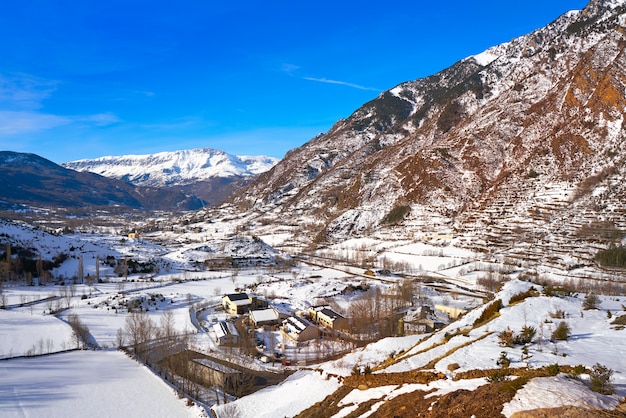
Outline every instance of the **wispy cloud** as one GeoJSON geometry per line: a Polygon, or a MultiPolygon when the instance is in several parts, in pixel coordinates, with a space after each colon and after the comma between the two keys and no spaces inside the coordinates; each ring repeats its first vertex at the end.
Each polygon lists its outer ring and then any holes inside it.
{"type": "Polygon", "coordinates": [[[147,123],[139,125],[143,130],[166,131],[174,131],[183,130],[201,127],[207,127],[214,126],[215,122],[196,116],[186,116],[188,117],[177,118],[173,120],[160,122],[161,123],[147,123]]]}
{"type": "Polygon", "coordinates": [[[300,69],[300,66],[294,64],[284,63],[281,68],[282,73],[283,72],[291,75],[291,74],[300,69]]]}
{"type": "Polygon", "coordinates": [[[54,93],[59,83],[53,80],[48,80],[26,74],[16,74],[8,75],[0,74],[0,136],[14,136],[33,133],[72,124],[85,124],[97,127],[104,127],[121,121],[115,114],[109,112],[87,115],[58,115],[42,111],[44,101],[54,93]]]}
{"type": "Polygon", "coordinates": [[[82,121],[92,123],[97,126],[107,126],[121,121],[116,115],[110,112],[105,113],[97,114],[80,117],[75,118],[78,121],[82,121]]]}
{"type": "Polygon", "coordinates": [[[304,80],[312,81],[317,82],[331,84],[341,85],[362,90],[380,92],[381,90],[376,88],[363,86],[356,84],[348,82],[323,78],[307,77],[303,77],[304,80]]]}
{"type": "Polygon", "coordinates": [[[27,109],[32,110],[42,107],[42,101],[48,97],[56,90],[57,82],[55,81],[42,79],[37,77],[25,74],[6,76],[0,74],[0,105],[4,107],[9,107],[14,110],[18,109],[23,110],[27,109]]]}
{"type": "Polygon", "coordinates": [[[68,124],[72,122],[70,118],[30,111],[0,111],[0,135],[15,135],[34,132],[49,129],[68,124]]]}

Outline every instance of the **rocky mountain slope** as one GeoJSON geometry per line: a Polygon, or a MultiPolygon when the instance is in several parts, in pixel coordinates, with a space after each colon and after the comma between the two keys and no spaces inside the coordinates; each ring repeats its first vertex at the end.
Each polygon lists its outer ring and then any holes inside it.
{"type": "Polygon", "coordinates": [[[194,196],[187,195],[179,190],[149,187],[136,187],[125,181],[112,179],[88,172],[82,173],[62,167],[37,155],[4,151],[0,153],[0,181],[3,185],[0,200],[0,207],[4,209],[12,209],[24,207],[49,207],[88,211],[97,208],[105,208],[163,210],[191,210],[200,208],[205,204],[194,196]]]}
{"type": "Polygon", "coordinates": [[[569,250],[569,246],[587,247],[590,242],[605,244],[626,228],[625,143],[626,83],[626,2],[622,0],[592,0],[584,10],[568,12],[543,28],[463,60],[430,77],[403,83],[385,92],[333,126],[330,131],[289,152],[282,161],[232,199],[243,208],[255,211],[263,218],[280,208],[281,225],[298,225],[298,237],[323,242],[376,231],[407,236],[441,232],[466,237],[470,245],[491,250],[518,248],[520,243],[557,241],[569,250]]]}
{"type": "Polygon", "coordinates": [[[127,181],[137,186],[160,187],[178,186],[187,192],[198,196],[210,204],[221,202],[234,190],[247,182],[252,178],[268,170],[278,162],[276,158],[264,156],[234,156],[222,151],[207,148],[195,149],[144,155],[107,156],[95,159],[87,159],[64,163],[63,166],[77,171],[86,171],[96,173],[103,176],[127,181]]]}

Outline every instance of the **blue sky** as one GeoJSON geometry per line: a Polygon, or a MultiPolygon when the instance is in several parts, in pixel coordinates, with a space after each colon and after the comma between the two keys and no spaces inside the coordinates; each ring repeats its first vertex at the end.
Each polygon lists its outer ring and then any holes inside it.
{"type": "Polygon", "coordinates": [[[6,0],[0,16],[0,108],[0,150],[32,152],[57,162],[108,155],[141,154],[204,147],[220,149],[233,154],[283,156],[288,150],[301,145],[382,92],[402,82],[428,76],[461,59],[543,26],[569,10],[584,8],[586,1],[563,0],[511,2],[499,1],[328,1],[304,2],[290,1],[182,0],[176,1],[6,0]]]}

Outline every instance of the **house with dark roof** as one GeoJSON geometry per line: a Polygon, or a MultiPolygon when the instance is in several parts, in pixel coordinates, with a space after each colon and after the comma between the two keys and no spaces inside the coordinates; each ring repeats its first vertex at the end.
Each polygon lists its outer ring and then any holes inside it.
{"type": "Polygon", "coordinates": [[[234,315],[240,315],[248,312],[252,304],[251,298],[245,293],[234,293],[223,296],[222,301],[222,305],[226,313],[234,315]]]}
{"type": "Polygon", "coordinates": [[[319,338],[320,334],[320,330],[309,321],[300,317],[292,316],[287,318],[283,321],[283,325],[281,329],[282,333],[292,340],[300,342],[319,338]]]}
{"type": "Polygon", "coordinates": [[[309,308],[309,315],[312,320],[318,323],[327,328],[334,330],[349,329],[349,321],[344,317],[340,314],[336,312],[326,305],[322,305],[309,308]]]}

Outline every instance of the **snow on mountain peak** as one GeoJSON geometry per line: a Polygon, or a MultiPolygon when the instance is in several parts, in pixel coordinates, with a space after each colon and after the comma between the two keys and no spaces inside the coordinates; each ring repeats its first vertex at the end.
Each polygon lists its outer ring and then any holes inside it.
{"type": "Polygon", "coordinates": [[[126,180],[137,185],[148,186],[156,186],[177,184],[182,185],[213,178],[244,177],[257,175],[271,169],[279,160],[275,158],[266,156],[234,156],[222,151],[209,148],[196,149],[141,155],[107,156],[94,159],[86,159],[63,163],[64,167],[79,171],[90,171],[104,176],[126,180]]]}

